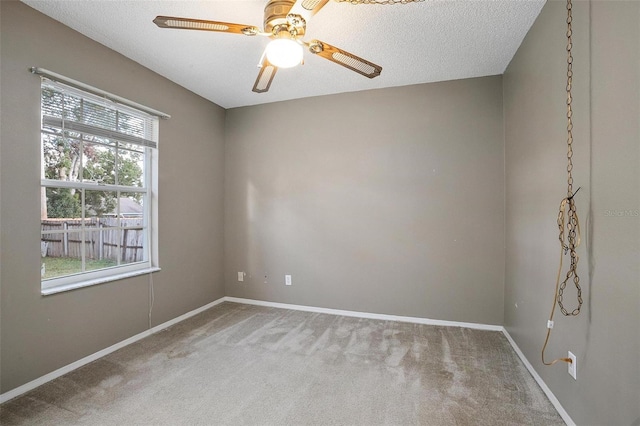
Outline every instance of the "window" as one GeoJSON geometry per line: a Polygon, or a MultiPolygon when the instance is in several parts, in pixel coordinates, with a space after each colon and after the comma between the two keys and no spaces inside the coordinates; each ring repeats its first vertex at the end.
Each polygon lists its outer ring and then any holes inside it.
{"type": "Polygon", "coordinates": [[[155,239],[154,206],[157,194],[153,184],[157,161],[158,118],[136,109],[43,77],[41,96],[41,216],[42,294],[48,294],[147,272],[156,266],[154,245],[155,239]]]}

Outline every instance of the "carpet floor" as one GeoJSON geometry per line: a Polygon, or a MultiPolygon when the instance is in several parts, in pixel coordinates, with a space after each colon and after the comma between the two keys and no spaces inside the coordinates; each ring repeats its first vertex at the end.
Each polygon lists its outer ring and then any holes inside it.
{"type": "Polygon", "coordinates": [[[407,425],[564,425],[562,419],[517,356],[502,333],[464,328],[435,326],[348,317],[238,304],[225,302],[189,319],[84,366],[0,406],[0,425],[407,425]]]}

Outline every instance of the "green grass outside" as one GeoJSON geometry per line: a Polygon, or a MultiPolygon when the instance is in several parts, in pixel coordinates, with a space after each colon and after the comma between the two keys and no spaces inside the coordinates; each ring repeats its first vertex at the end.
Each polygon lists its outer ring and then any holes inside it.
{"type": "MultiPolygon", "coordinates": [[[[48,279],[82,272],[81,268],[82,264],[81,259],[60,257],[46,257],[42,259],[45,266],[45,274],[41,279],[48,279]]],[[[88,259],[85,261],[86,271],[101,269],[118,265],[116,261],[107,259],[97,260],[88,259]]]]}

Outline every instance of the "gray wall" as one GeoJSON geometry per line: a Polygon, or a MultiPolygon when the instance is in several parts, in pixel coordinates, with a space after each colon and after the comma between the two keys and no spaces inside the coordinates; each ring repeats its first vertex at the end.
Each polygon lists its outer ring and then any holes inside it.
{"type": "Polygon", "coordinates": [[[272,301],[360,311],[493,324],[503,323],[504,233],[504,178],[501,76],[483,78],[334,95],[228,110],[226,119],[225,186],[225,278],[227,295],[272,301]],[[292,274],[293,286],[284,286],[284,274],[292,274]],[[238,270],[249,274],[242,283],[237,281],[238,270]]]}
{"type": "MultiPolygon", "coordinates": [[[[580,248],[580,274],[585,304],[578,318],[566,318],[556,312],[556,323],[548,350],[548,358],[566,356],[568,349],[577,355],[578,380],[574,381],[566,372],[566,363],[545,368],[539,358],[552,301],[559,251],[556,223],[557,206],[566,193],[565,66],[565,2],[548,2],[504,75],[505,142],[506,150],[506,242],[505,325],[521,349],[577,424],[640,425],[640,215],[640,2],[574,2],[575,187],[582,186],[577,198],[585,242],[580,248]]],[[[569,299],[575,304],[575,291],[568,290],[569,299]]]]}
{"type": "Polygon", "coordinates": [[[539,356],[552,297],[558,254],[556,211],[565,191],[564,2],[548,2],[504,76],[345,94],[229,110],[225,111],[18,2],[0,1],[1,50],[0,245],[2,251],[0,275],[1,393],[147,329],[149,279],[140,277],[45,297],[40,296],[39,219],[39,79],[25,71],[31,65],[47,68],[172,114],[160,127],[160,272],[155,275],[154,326],[225,295],[352,310],[504,325],[574,420],[581,424],[638,424],[640,384],[640,218],[632,213],[640,208],[640,2],[577,2],[575,6],[575,179],[581,190],[577,199],[585,233],[580,266],[585,302],[583,314],[570,320],[558,316],[548,356],[563,356],[571,349],[578,357],[578,382],[566,375],[566,366],[542,367],[539,356]],[[284,287],[284,273],[293,275],[293,287],[284,287]],[[237,271],[248,272],[243,284],[236,281],[237,271]]]}
{"type": "Polygon", "coordinates": [[[136,334],[148,328],[149,276],[143,276],[45,297],[40,295],[39,214],[39,126],[40,79],[26,71],[29,66],[43,67],[171,114],[171,120],[160,122],[159,186],[160,264],[162,271],[154,274],[155,296],[152,324],[156,325],[224,296],[222,265],[224,110],[24,5],[13,1],[1,1],[1,17],[1,192],[2,196],[1,215],[1,393],[6,391],[136,334]]]}

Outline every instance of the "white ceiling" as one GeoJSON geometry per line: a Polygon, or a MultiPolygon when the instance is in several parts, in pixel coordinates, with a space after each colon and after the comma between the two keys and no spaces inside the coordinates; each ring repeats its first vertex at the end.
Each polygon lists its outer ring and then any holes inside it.
{"type": "Polygon", "coordinates": [[[348,3],[329,2],[307,25],[306,40],[319,39],[382,66],[383,70],[379,77],[369,79],[325,59],[306,53],[304,65],[289,69],[279,69],[268,93],[258,94],[251,91],[258,72],[257,65],[269,38],[190,30],[160,29],[151,21],[158,15],[176,16],[262,26],[265,0],[191,0],[163,1],[88,0],[80,1],[58,0],[21,0],[26,4],[219,105],[228,108],[336,93],[502,74],[544,5],[545,0],[429,0],[418,3],[391,5],[352,5],[348,3]]]}

